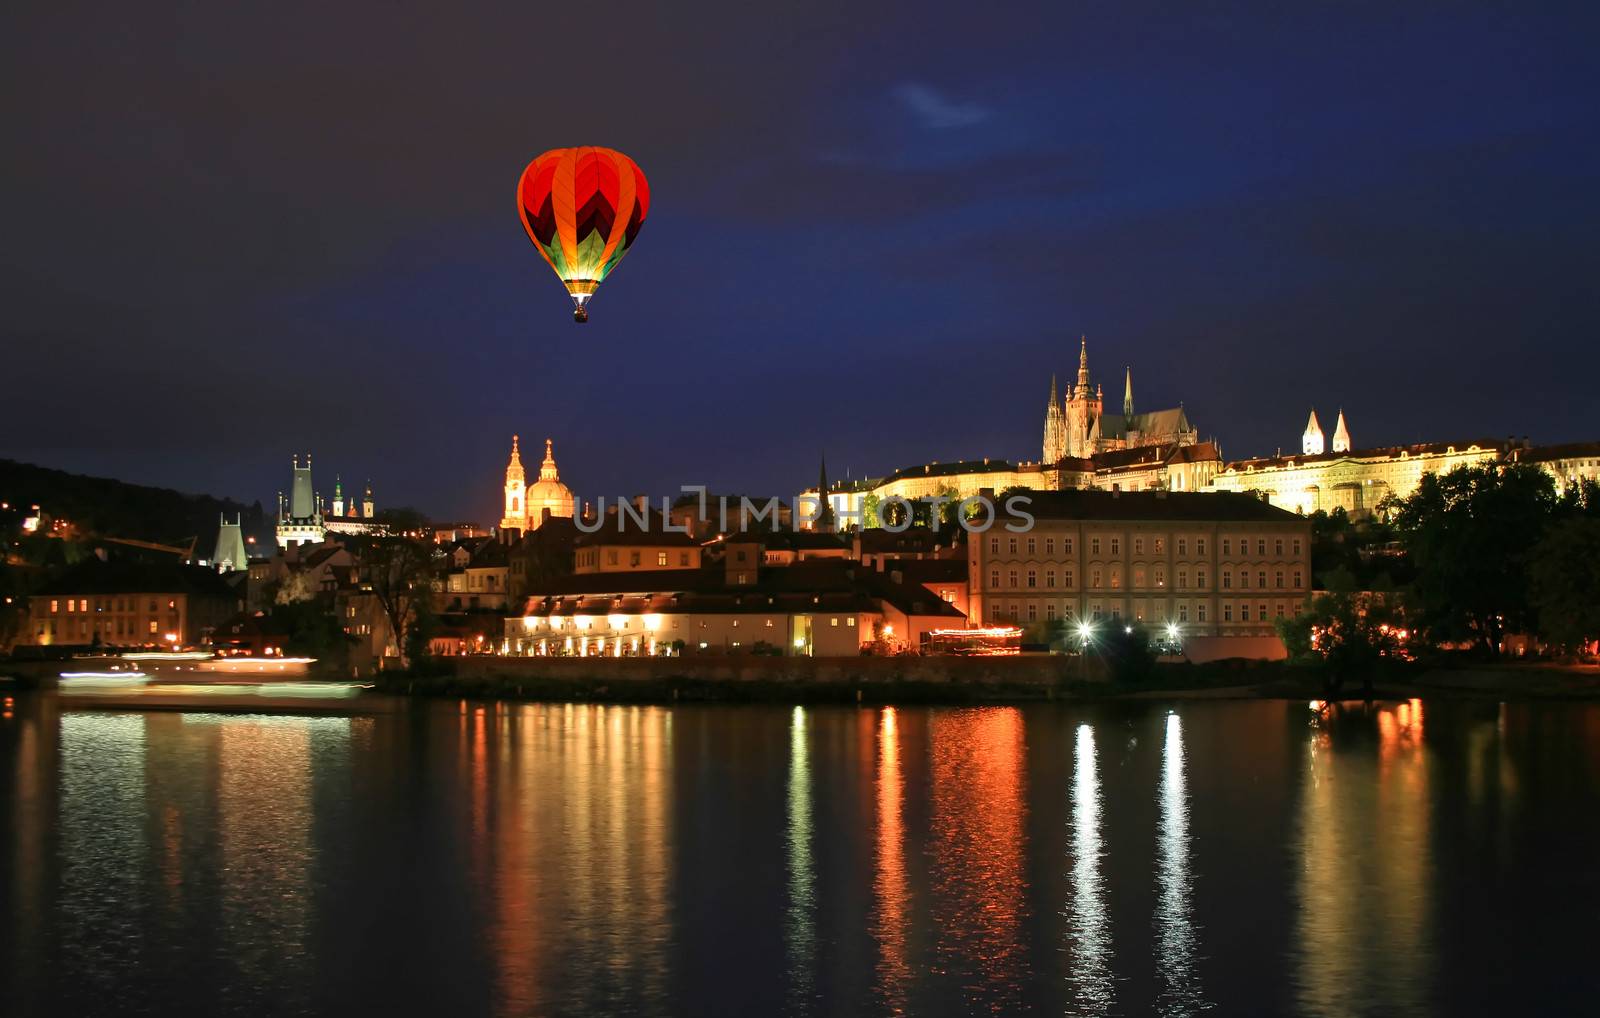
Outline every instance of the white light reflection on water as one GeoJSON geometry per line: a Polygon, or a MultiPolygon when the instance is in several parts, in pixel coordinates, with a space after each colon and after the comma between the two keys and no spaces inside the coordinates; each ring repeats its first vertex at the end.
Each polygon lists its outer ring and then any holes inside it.
{"type": "Polygon", "coordinates": [[[1094,732],[1089,724],[1080,724],[1077,729],[1074,756],[1074,777],[1070,796],[1073,863],[1073,887],[1070,910],[1067,915],[1071,953],[1068,979],[1071,996],[1067,1013],[1081,1015],[1108,1015],[1114,998],[1112,969],[1111,928],[1101,867],[1103,851],[1101,786],[1097,768],[1094,732]]]}
{"type": "Polygon", "coordinates": [[[789,900],[786,916],[786,941],[789,951],[790,1003],[794,1013],[807,1013],[813,997],[813,967],[815,947],[815,874],[812,850],[813,827],[806,715],[804,708],[796,706],[792,713],[789,775],[787,795],[788,830],[786,839],[789,900]]]}
{"type": "Polygon", "coordinates": [[[146,830],[146,721],[142,715],[70,713],[60,717],[60,793],[58,822],[61,869],[59,905],[64,952],[74,959],[75,976],[94,986],[114,987],[119,973],[136,969],[146,952],[143,929],[147,900],[141,875],[150,851],[146,830]]]}
{"type": "Polygon", "coordinates": [[[1158,804],[1160,809],[1157,849],[1157,900],[1155,917],[1158,978],[1157,1011],[1164,1016],[1191,1015],[1208,1007],[1200,992],[1196,967],[1197,933],[1193,921],[1193,883],[1185,755],[1180,717],[1174,713],[1167,716],[1158,804]]]}

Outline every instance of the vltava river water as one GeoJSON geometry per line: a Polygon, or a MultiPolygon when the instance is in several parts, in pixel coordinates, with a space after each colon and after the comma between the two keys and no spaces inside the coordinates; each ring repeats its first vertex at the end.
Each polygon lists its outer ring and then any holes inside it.
{"type": "Polygon", "coordinates": [[[1600,881],[1600,707],[1417,702],[1343,707],[1319,718],[1303,703],[1247,702],[945,709],[426,704],[396,715],[342,719],[64,711],[49,697],[18,697],[0,727],[5,815],[0,1010],[12,1014],[427,1014],[431,1015],[1118,1014],[1475,1015],[1589,1013],[1600,980],[1594,960],[1600,881]]]}

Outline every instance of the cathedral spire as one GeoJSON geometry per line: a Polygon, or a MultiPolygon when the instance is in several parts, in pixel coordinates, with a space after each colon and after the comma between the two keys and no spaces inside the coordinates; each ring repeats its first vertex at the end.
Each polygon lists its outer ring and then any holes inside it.
{"type": "Polygon", "coordinates": [[[1056,374],[1052,373],[1051,380],[1049,397],[1047,407],[1055,407],[1058,402],[1058,391],[1057,378],[1056,374]]]}
{"type": "Polygon", "coordinates": [[[829,532],[833,530],[834,520],[831,502],[828,496],[828,484],[826,470],[825,454],[821,454],[819,461],[819,480],[818,484],[819,500],[816,529],[822,532],[829,532]]]}
{"type": "Polygon", "coordinates": [[[1339,409],[1336,426],[1332,441],[1332,451],[1336,453],[1348,453],[1351,448],[1351,441],[1342,408],[1339,409]]]}
{"type": "Polygon", "coordinates": [[[1123,413],[1125,417],[1130,418],[1134,416],[1134,408],[1131,377],[1131,366],[1127,366],[1126,371],[1125,392],[1123,404],[1123,413]]]}
{"type": "Polygon", "coordinates": [[[1310,412],[1307,428],[1303,434],[1302,445],[1303,455],[1320,455],[1325,451],[1324,436],[1317,418],[1314,408],[1310,412]]]}
{"type": "Polygon", "coordinates": [[[1087,396],[1089,381],[1089,373],[1087,359],[1086,336],[1081,336],[1080,355],[1077,382],[1077,386],[1084,396],[1087,396]]]}

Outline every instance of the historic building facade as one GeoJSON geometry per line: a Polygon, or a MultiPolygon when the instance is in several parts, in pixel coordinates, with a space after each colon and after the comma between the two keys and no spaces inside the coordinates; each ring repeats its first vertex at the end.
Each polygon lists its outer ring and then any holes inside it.
{"type": "Polygon", "coordinates": [[[501,530],[532,531],[544,522],[547,511],[550,517],[574,518],[575,499],[570,489],[560,482],[558,470],[553,455],[553,441],[547,438],[545,454],[536,483],[526,486],[526,475],[520,458],[519,437],[515,434],[504,482],[504,514],[500,523],[501,530]]]}
{"type": "Polygon", "coordinates": [[[375,520],[376,514],[371,484],[367,484],[362,501],[358,504],[353,498],[346,502],[341,479],[337,476],[332,504],[326,504],[313,486],[310,453],[302,466],[298,456],[292,458],[292,482],[288,497],[279,491],[275,535],[279,548],[293,545],[322,543],[328,533],[359,534],[375,533],[380,529],[375,520]]]}
{"type": "Polygon", "coordinates": [[[1052,464],[1065,459],[1086,459],[1103,452],[1147,446],[1196,444],[1198,434],[1187,418],[1183,406],[1141,414],[1135,413],[1130,368],[1126,369],[1122,413],[1105,413],[1102,386],[1091,382],[1085,337],[1081,342],[1076,382],[1069,385],[1064,399],[1058,396],[1056,378],[1052,376],[1044,427],[1042,462],[1052,464]]]}
{"type": "Polygon", "coordinates": [[[1185,637],[1273,637],[1277,620],[1299,614],[1311,590],[1310,525],[1306,519],[1248,496],[1205,493],[1080,491],[1037,492],[1027,510],[1034,523],[1024,532],[1008,532],[1003,521],[968,540],[970,618],[975,622],[1067,622],[1095,627],[1139,622],[1152,627],[1176,626],[1185,637]]]}
{"type": "Polygon", "coordinates": [[[1510,458],[1516,447],[1509,439],[1485,439],[1354,450],[1344,413],[1339,411],[1331,451],[1326,451],[1325,438],[1314,409],[1302,434],[1301,455],[1279,455],[1228,462],[1212,478],[1211,489],[1219,492],[1249,492],[1277,507],[1302,514],[1341,509],[1353,516],[1370,515],[1388,496],[1406,497],[1415,491],[1425,473],[1443,474],[1460,466],[1497,462],[1510,458]]]}

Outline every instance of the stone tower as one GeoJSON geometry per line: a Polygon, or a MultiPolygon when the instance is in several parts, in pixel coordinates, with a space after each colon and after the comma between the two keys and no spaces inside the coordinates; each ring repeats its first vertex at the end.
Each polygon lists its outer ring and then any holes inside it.
{"type": "Polygon", "coordinates": [[[1066,454],[1065,414],[1058,395],[1057,378],[1052,374],[1043,435],[1042,463],[1050,464],[1060,461],[1066,454]]]}
{"type": "Polygon", "coordinates": [[[221,573],[248,569],[248,555],[242,533],[242,515],[236,515],[236,520],[230,524],[225,517],[219,514],[219,532],[215,550],[212,559],[212,565],[221,573]]]}
{"type": "Polygon", "coordinates": [[[1302,445],[1302,452],[1306,455],[1319,455],[1325,452],[1324,435],[1320,427],[1314,407],[1311,411],[1307,427],[1303,434],[1302,445]]]}
{"type": "Polygon", "coordinates": [[[1344,415],[1341,408],[1338,413],[1336,427],[1332,441],[1332,451],[1336,453],[1348,453],[1351,448],[1351,442],[1344,415]]]}
{"type": "Polygon", "coordinates": [[[525,473],[519,454],[519,436],[513,435],[513,446],[505,475],[504,492],[504,516],[499,524],[502,530],[526,530],[528,524],[525,485],[525,473]]]}
{"type": "Polygon", "coordinates": [[[1099,390],[1092,386],[1087,362],[1086,337],[1081,339],[1079,366],[1076,383],[1069,389],[1065,408],[1066,456],[1078,458],[1087,457],[1093,454],[1098,421],[1102,412],[1102,399],[1099,390]]]}

